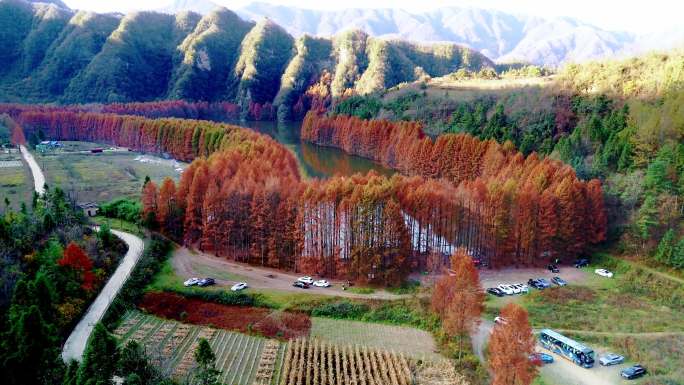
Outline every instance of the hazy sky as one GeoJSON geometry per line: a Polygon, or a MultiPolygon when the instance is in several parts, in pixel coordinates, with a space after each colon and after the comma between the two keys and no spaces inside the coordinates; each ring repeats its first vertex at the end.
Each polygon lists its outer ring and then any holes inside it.
{"type": "MultiPolygon", "coordinates": [[[[401,8],[416,12],[444,6],[473,6],[547,17],[564,16],[574,17],[606,29],[621,30],[640,33],[659,30],[665,28],[679,25],[684,11],[684,2],[680,0],[651,0],[647,1],[621,0],[449,0],[346,0],[342,1],[318,0],[263,0],[269,3],[295,6],[303,8],[328,9],[355,8],[401,8]]],[[[100,12],[111,11],[119,11],[124,12],[132,10],[155,9],[171,4],[174,0],[64,0],[71,8],[92,10],[100,12]]],[[[211,0],[215,3],[231,8],[238,8],[253,1],[247,0],[211,0]]]]}

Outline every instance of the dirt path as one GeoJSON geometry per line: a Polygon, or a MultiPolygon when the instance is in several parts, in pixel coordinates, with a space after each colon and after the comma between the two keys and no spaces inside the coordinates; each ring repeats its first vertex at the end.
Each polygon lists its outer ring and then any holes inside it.
{"type": "Polygon", "coordinates": [[[111,230],[112,233],[124,241],[128,246],[128,250],[122,261],[117,268],[95,300],[90,306],[85,314],[74,329],[63,346],[62,357],[66,363],[72,360],[81,361],[87,342],[94,328],[95,324],[101,320],[109,306],[129,276],[142,254],[144,247],[143,240],[134,235],[116,230],[111,230]]]}
{"type": "Polygon", "coordinates": [[[172,259],[172,264],[177,275],[184,280],[193,277],[203,277],[210,276],[215,279],[218,285],[229,287],[238,282],[246,282],[251,288],[260,289],[272,289],[283,291],[337,296],[351,298],[376,299],[390,300],[412,297],[409,295],[396,295],[383,290],[378,290],[370,294],[358,294],[342,290],[342,281],[329,280],[333,287],[325,288],[312,287],[307,290],[296,288],[291,285],[301,276],[292,273],[235,262],[197,251],[192,251],[182,246],[176,250],[172,259]]]}
{"type": "Polygon", "coordinates": [[[34,187],[36,192],[40,195],[44,194],[45,177],[43,173],[38,164],[33,156],[24,145],[20,145],[20,150],[22,155],[24,159],[28,164],[34,179],[34,187]]]}

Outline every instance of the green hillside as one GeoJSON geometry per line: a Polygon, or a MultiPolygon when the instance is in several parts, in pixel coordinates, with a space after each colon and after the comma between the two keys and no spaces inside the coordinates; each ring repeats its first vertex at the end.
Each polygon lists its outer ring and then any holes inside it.
{"type": "Polygon", "coordinates": [[[55,6],[56,5],[39,4],[34,15],[32,27],[30,32],[23,41],[22,58],[23,63],[22,73],[27,74],[37,68],[43,60],[49,47],[56,39],[67,24],[72,15],[71,13],[55,6]]]}
{"type": "Polygon", "coordinates": [[[23,41],[31,32],[33,17],[33,11],[31,5],[23,1],[17,0],[6,0],[0,2],[0,42],[3,48],[0,51],[0,60],[3,64],[0,68],[0,77],[6,77],[13,73],[19,72],[22,68],[21,63],[17,63],[23,54],[23,41]]]}
{"type": "Polygon", "coordinates": [[[330,39],[316,38],[305,35],[297,40],[296,45],[296,54],[289,63],[282,77],[280,89],[275,99],[274,104],[278,109],[278,120],[290,120],[298,117],[293,115],[292,108],[306,91],[309,86],[318,81],[321,74],[325,71],[332,72],[333,61],[331,56],[332,50],[332,43],[330,39]]]}
{"type": "Polygon", "coordinates": [[[334,49],[337,63],[335,69],[333,80],[331,86],[331,90],[334,97],[338,97],[342,95],[346,89],[353,89],[356,83],[368,66],[368,58],[366,52],[366,44],[369,36],[363,31],[354,30],[343,33],[334,38],[334,49]]]}
{"type": "Polygon", "coordinates": [[[35,84],[32,89],[43,90],[44,97],[58,98],[63,94],[71,79],[87,66],[100,51],[107,38],[118,26],[120,19],[113,15],[104,15],[81,11],[73,16],[58,38],[53,43],[47,51],[43,64],[37,72],[35,84]]]}
{"type": "Polygon", "coordinates": [[[166,93],[173,68],[172,61],[175,47],[184,36],[182,28],[187,28],[187,23],[182,23],[183,19],[176,20],[173,16],[150,12],[138,12],[126,16],[115,31],[109,36],[101,51],[96,55],[86,68],[73,79],[65,91],[65,100],[74,103],[86,101],[105,102],[117,102],[133,100],[140,101],[151,100],[163,97],[166,93]]]}
{"type": "Polygon", "coordinates": [[[203,100],[212,101],[235,97],[234,90],[229,89],[229,84],[235,84],[234,71],[239,47],[244,37],[254,24],[242,20],[234,13],[226,9],[218,9],[203,17],[193,32],[187,36],[178,48],[182,60],[174,73],[169,97],[173,99],[203,100]]]}
{"type": "Polygon", "coordinates": [[[272,102],[280,87],[280,80],[287,64],[293,55],[294,39],[282,28],[266,18],[256,25],[252,29],[245,37],[240,48],[240,55],[235,70],[235,75],[238,80],[237,95],[237,100],[240,105],[247,106],[249,102],[262,103],[272,102]]]}

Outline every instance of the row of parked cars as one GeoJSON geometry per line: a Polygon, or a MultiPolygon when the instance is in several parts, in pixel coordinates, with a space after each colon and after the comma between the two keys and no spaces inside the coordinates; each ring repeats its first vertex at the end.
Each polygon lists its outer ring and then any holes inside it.
{"type": "Polygon", "coordinates": [[[314,280],[312,277],[308,276],[298,278],[294,283],[293,286],[298,288],[307,289],[312,286],[319,287],[329,287],[332,285],[326,280],[322,279],[318,280],[314,280]]]}
{"type": "Polygon", "coordinates": [[[566,286],[567,282],[559,276],[554,276],[550,281],[544,278],[533,278],[528,280],[527,284],[520,283],[512,284],[501,284],[496,287],[486,289],[487,293],[500,297],[507,295],[524,294],[529,292],[529,287],[532,287],[541,290],[551,287],[552,283],[558,286],[566,286]]]}
{"type": "Polygon", "coordinates": [[[200,278],[193,277],[185,281],[184,282],[184,286],[188,287],[191,286],[198,286],[202,287],[214,285],[216,281],[212,278],[208,278],[210,277],[200,279],[200,278]]]}

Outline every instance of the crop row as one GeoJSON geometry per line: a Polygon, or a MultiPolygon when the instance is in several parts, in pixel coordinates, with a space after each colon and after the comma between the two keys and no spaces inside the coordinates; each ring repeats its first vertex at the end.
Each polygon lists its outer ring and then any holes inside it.
{"type": "Polygon", "coordinates": [[[220,382],[224,384],[235,385],[269,384],[276,366],[276,357],[280,351],[280,342],[207,327],[194,326],[173,321],[163,320],[137,312],[129,312],[124,318],[123,322],[114,332],[122,344],[130,340],[137,341],[143,345],[149,357],[163,372],[187,383],[192,383],[194,364],[194,352],[201,337],[208,340],[216,356],[216,368],[221,371],[220,382]]]}
{"type": "Polygon", "coordinates": [[[413,377],[408,361],[404,356],[387,351],[357,346],[346,346],[334,345],[315,339],[297,339],[290,343],[284,358],[282,371],[280,375],[280,385],[408,385],[413,383],[413,377]]]}

